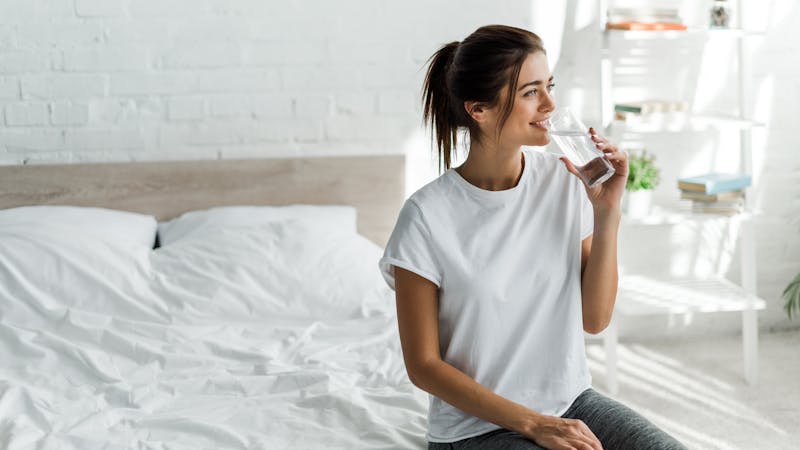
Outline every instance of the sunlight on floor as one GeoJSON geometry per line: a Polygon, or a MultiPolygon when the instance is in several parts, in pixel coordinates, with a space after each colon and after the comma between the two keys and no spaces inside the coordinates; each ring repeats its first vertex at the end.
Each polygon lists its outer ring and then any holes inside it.
{"type": "MultiPolygon", "coordinates": [[[[797,441],[800,430],[797,407],[799,389],[796,385],[798,363],[797,358],[790,365],[785,361],[786,345],[795,345],[800,336],[800,331],[787,333],[769,334],[764,336],[760,364],[763,376],[759,386],[747,386],[742,378],[738,336],[705,339],[701,342],[687,341],[654,344],[632,343],[620,344],[618,348],[620,393],[612,397],[637,411],[693,449],[711,449],[794,448],[790,444],[797,441]],[[783,377],[776,383],[775,376],[783,377]]],[[[595,389],[605,393],[605,355],[602,344],[588,343],[586,349],[595,389]]]]}

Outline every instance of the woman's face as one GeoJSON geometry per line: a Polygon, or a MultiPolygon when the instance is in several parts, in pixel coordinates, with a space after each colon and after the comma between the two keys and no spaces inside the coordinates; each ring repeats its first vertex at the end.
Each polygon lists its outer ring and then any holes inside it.
{"type": "MultiPolygon", "coordinates": [[[[548,123],[544,123],[556,106],[551,95],[553,77],[549,70],[546,55],[540,51],[528,55],[521,68],[517,82],[517,86],[512,110],[500,133],[499,141],[500,147],[537,146],[543,146],[548,144],[550,140],[547,129],[548,123]]],[[[505,87],[498,105],[495,119],[499,120],[500,110],[505,103],[509,90],[505,87]]],[[[496,120],[491,129],[496,129],[496,120]]]]}

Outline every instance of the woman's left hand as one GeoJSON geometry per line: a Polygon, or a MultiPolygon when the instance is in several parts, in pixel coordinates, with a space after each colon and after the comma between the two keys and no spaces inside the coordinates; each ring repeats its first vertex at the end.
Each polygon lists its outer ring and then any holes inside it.
{"type": "MultiPolygon", "coordinates": [[[[597,134],[593,128],[589,128],[590,135],[597,148],[604,153],[605,157],[612,165],[616,172],[607,180],[591,189],[581,181],[585,188],[589,199],[593,205],[595,209],[621,210],[621,199],[627,182],[628,174],[628,154],[624,151],[620,152],[618,148],[601,135],[597,134]]],[[[568,171],[572,173],[580,179],[577,169],[567,157],[559,157],[565,164],[568,171]]]]}

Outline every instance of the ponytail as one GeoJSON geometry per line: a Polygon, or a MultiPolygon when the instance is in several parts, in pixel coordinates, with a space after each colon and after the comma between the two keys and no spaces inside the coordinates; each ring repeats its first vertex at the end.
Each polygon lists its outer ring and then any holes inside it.
{"type": "Polygon", "coordinates": [[[478,142],[483,138],[481,129],[464,107],[464,101],[480,102],[490,107],[499,106],[500,115],[497,126],[498,136],[513,107],[518,74],[528,54],[545,51],[541,39],[529,30],[501,25],[487,25],[476,30],[461,42],[455,41],[442,46],[428,61],[429,65],[423,87],[423,123],[429,123],[439,154],[439,171],[450,170],[453,152],[457,149],[457,134],[460,129],[468,131],[470,142],[478,142]],[[502,90],[507,88],[510,94],[504,105],[499,105],[502,90]]]}
{"type": "Polygon", "coordinates": [[[454,41],[445,45],[434,54],[429,60],[429,65],[423,87],[423,123],[429,123],[436,142],[439,155],[439,170],[448,170],[451,166],[451,152],[457,145],[457,138],[458,122],[455,116],[456,110],[453,104],[453,99],[448,88],[448,72],[454,59],[459,46],[459,41],[454,41]]]}

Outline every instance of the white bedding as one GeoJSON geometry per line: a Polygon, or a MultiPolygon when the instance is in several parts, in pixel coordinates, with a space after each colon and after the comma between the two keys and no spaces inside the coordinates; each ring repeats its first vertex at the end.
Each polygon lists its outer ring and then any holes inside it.
{"type": "Polygon", "coordinates": [[[1,448],[82,449],[137,449],[425,448],[427,396],[408,382],[398,341],[393,295],[376,269],[381,249],[357,233],[325,232],[292,220],[249,227],[217,227],[154,250],[76,238],[71,245],[44,237],[0,235],[0,441],[1,448]]]}

